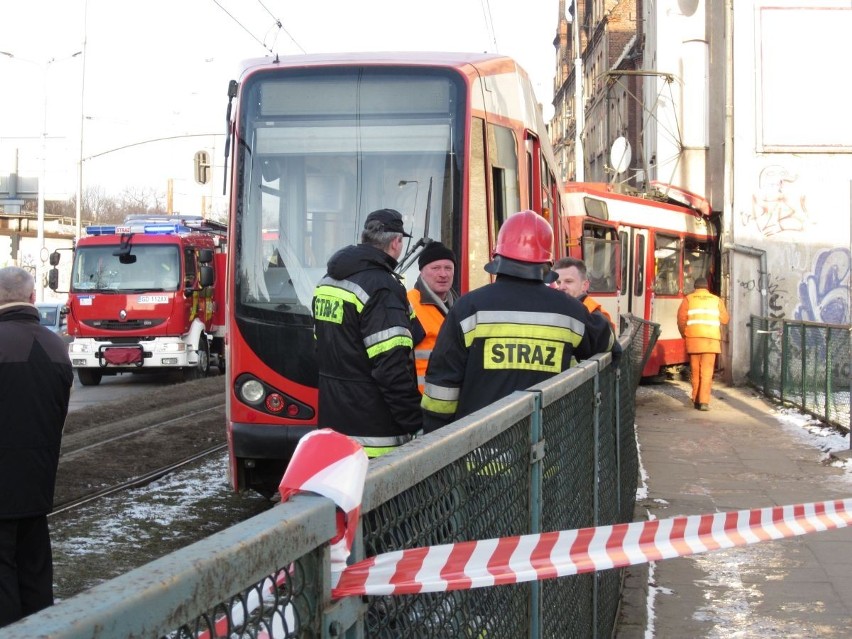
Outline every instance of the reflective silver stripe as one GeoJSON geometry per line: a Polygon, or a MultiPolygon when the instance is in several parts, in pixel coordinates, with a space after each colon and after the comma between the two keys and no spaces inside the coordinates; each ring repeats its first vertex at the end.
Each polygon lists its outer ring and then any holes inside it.
{"type": "Polygon", "coordinates": [[[317,286],[334,286],[345,290],[353,294],[365,305],[368,303],[370,297],[362,287],[348,280],[337,280],[329,277],[325,277],[320,280],[317,286]]]}
{"type": "Polygon", "coordinates": [[[718,308],[715,309],[707,308],[688,309],[687,315],[706,315],[715,317],[719,317],[720,313],[718,308]]]}
{"type": "Polygon", "coordinates": [[[460,395],[460,388],[456,387],[444,387],[429,383],[427,383],[424,388],[424,395],[427,395],[432,398],[445,401],[457,401],[460,395]]]}
{"type": "Polygon", "coordinates": [[[714,320],[709,319],[707,320],[692,319],[687,321],[686,326],[699,325],[705,325],[717,327],[721,327],[721,323],[718,319],[714,320]]]}
{"type": "Polygon", "coordinates": [[[425,385],[425,375],[418,375],[417,378],[417,382],[418,386],[422,386],[421,387],[425,385]]]}
{"type": "Polygon", "coordinates": [[[400,436],[376,437],[370,437],[350,436],[350,438],[365,447],[377,447],[400,446],[414,439],[412,435],[398,435],[400,436]]]}
{"type": "Polygon", "coordinates": [[[391,338],[400,336],[405,337],[412,338],[411,331],[404,327],[391,327],[391,328],[375,333],[364,338],[363,342],[366,348],[368,349],[372,346],[385,341],[391,338]]]}
{"type": "Polygon", "coordinates": [[[428,360],[431,355],[432,350],[415,350],[414,353],[416,359],[421,359],[428,360]]]}
{"type": "Polygon", "coordinates": [[[479,311],[459,322],[463,332],[467,333],[475,329],[478,324],[512,324],[557,327],[567,329],[581,335],[585,332],[585,324],[580,320],[560,313],[516,311],[479,311]]]}

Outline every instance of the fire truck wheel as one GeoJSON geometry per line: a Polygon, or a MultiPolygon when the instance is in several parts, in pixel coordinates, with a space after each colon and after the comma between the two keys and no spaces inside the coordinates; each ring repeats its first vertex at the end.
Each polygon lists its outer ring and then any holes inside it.
{"type": "Polygon", "coordinates": [[[186,381],[204,378],[209,374],[210,363],[209,346],[206,335],[202,334],[199,338],[198,351],[198,361],[195,367],[185,369],[185,377],[186,381]]]}
{"type": "Polygon", "coordinates": [[[100,382],[102,378],[102,374],[97,371],[89,369],[79,368],[77,371],[77,376],[82,386],[97,386],[100,382]]]}

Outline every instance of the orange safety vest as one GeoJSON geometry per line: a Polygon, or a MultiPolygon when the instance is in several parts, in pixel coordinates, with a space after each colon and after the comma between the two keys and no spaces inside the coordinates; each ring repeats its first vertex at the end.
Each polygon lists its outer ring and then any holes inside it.
{"type": "Polygon", "coordinates": [[[590,313],[598,311],[607,319],[615,332],[616,328],[609,313],[605,310],[599,302],[587,295],[582,300],[582,302],[590,313]]]}
{"type": "Polygon", "coordinates": [[[418,387],[423,394],[426,371],[428,364],[438,333],[445,318],[443,311],[433,303],[423,302],[420,289],[415,288],[408,291],[407,295],[416,316],[425,332],[426,336],[419,344],[415,345],[414,353],[418,387]]]}
{"type": "Polygon", "coordinates": [[[681,334],[685,339],[688,353],[720,353],[721,331],[721,325],[729,323],[729,316],[723,301],[717,296],[711,293],[706,289],[698,289],[684,298],[678,310],[678,327],[681,334]]]}

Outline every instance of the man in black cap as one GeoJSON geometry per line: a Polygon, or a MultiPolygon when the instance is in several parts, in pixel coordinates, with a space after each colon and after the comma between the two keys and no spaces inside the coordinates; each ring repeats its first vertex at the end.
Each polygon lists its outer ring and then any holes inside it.
{"type": "Polygon", "coordinates": [[[453,251],[440,242],[432,241],[422,250],[418,259],[420,274],[414,286],[408,293],[408,298],[411,303],[417,319],[425,332],[425,337],[415,345],[415,361],[418,387],[422,393],[429,358],[439,330],[448,312],[459,295],[452,289],[456,264],[456,257],[453,251]]]}
{"type": "Polygon", "coordinates": [[[359,442],[369,457],[377,457],[410,440],[422,427],[420,396],[410,355],[413,348],[412,327],[413,313],[404,287],[394,272],[403,247],[403,237],[412,237],[405,232],[401,214],[393,209],[381,209],[368,214],[359,244],[346,247],[335,253],[328,262],[326,275],[319,283],[314,293],[313,310],[319,369],[318,426],[336,430],[359,442]]]}

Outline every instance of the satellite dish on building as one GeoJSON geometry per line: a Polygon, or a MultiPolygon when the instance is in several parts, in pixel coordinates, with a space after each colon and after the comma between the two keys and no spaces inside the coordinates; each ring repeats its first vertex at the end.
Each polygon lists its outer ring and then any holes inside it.
{"type": "Polygon", "coordinates": [[[613,142],[610,153],[610,164],[613,171],[617,174],[623,173],[629,168],[632,157],[632,152],[630,143],[624,136],[620,136],[613,142]]]}

